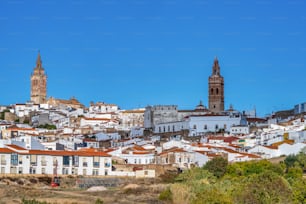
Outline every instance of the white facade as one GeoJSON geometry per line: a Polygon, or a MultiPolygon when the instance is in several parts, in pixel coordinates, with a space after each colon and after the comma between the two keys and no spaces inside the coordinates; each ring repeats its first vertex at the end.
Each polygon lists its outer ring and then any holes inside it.
{"type": "Polygon", "coordinates": [[[98,102],[95,104],[90,104],[89,111],[91,113],[106,113],[115,112],[119,110],[119,107],[117,105],[113,104],[107,104],[103,102],[98,102]]]}
{"type": "Polygon", "coordinates": [[[144,115],[145,109],[141,108],[140,109],[128,110],[120,111],[119,113],[119,117],[121,121],[121,126],[120,124],[121,129],[125,130],[129,130],[134,127],[140,128],[144,126],[144,115]]]}
{"type": "Polygon", "coordinates": [[[224,116],[216,115],[206,115],[202,116],[190,116],[188,120],[189,136],[193,136],[202,135],[207,132],[217,132],[221,130],[223,130],[226,132],[230,132],[230,128],[233,126],[236,126],[241,124],[242,120],[240,116],[234,116],[222,115],[224,116]]]}
{"type": "Polygon", "coordinates": [[[96,128],[96,130],[102,130],[106,128],[113,128],[117,129],[118,125],[119,125],[119,121],[114,119],[95,118],[94,118],[82,118],[80,122],[80,126],[82,127],[86,126],[90,126],[96,128]]]}
{"type": "Polygon", "coordinates": [[[178,132],[183,130],[187,130],[189,127],[189,125],[187,121],[182,121],[178,122],[173,122],[157,124],[154,127],[153,132],[155,133],[159,133],[174,132],[178,132]]]}
{"type": "Polygon", "coordinates": [[[35,104],[31,102],[29,102],[25,104],[16,104],[14,107],[14,113],[19,117],[29,116],[30,112],[37,111],[38,111],[40,106],[38,105],[40,104],[35,104]]]}
{"type": "Polygon", "coordinates": [[[230,134],[233,135],[245,135],[249,134],[249,126],[232,126],[230,129],[230,134]]]}
{"type": "Polygon", "coordinates": [[[124,159],[125,159],[128,164],[152,164],[154,161],[155,155],[152,153],[143,153],[131,152],[127,154],[122,154],[117,156],[124,159]]]}
{"type": "Polygon", "coordinates": [[[298,114],[306,112],[306,102],[303,102],[305,103],[298,104],[294,106],[294,114],[298,114]]]}
{"type": "Polygon", "coordinates": [[[30,150],[15,149],[12,147],[8,148],[0,148],[0,156],[1,160],[0,165],[0,170],[1,174],[53,174],[56,167],[57,173],[59,175],[71,174],[69,175],[108,175],[112,171],[111,164],[111,157],[103,152],[99,152],[65,151],[52,151],[30,150]]]}

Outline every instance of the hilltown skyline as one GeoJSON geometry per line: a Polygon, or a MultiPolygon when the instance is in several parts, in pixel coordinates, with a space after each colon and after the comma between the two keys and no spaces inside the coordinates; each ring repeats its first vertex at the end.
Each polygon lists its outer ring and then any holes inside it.
{"type": "Polygon", "coordinates": [[[255,2],[251,3],[237,2],[225,2],[193,1],[188,3],[184,1],[163,2],[136,1],[126,2],[115,1],[88,3],[84,1],[72,2],[49,1],[36,4],[10,1],[0,3],[3,11],[0,17],[3,28],[1,34],[1,76],[0,84],[3,88],[0,103],[5,105],[28,102],[30,89],[29,77],[34,68],[37,51],[41,50],[42,58],[48,77],[48,96],[67,99],[74,96],[87,106],[90,101],[101,101],[118,104],[123,110],[159,104],[176,104],[182,109],[193,109],[201,100],[208,107],[208,90],[207,83],[211,70],[213,59],[218,56],[225,81],[225,110],[232,104],[238,110],[249,110],[255,107],[260,116],[279,110],[291,109],[294,105],[305,101],[304,83],[305,51],[305,18],[303,14],[304,2],[255,2]]]}

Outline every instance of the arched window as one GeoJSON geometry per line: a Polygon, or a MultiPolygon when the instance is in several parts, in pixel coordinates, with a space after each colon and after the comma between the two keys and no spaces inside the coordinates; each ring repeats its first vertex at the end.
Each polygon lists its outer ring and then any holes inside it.
{"type": "Polygon", "coordinates": [[[211,88],[211,95],[213,95],[213,88],[211,88]]]}
{"type": "Polygon", "coordinates": [[[217,96],[219,92],[219,91],[217,87],[216,92],[217,96]]]}

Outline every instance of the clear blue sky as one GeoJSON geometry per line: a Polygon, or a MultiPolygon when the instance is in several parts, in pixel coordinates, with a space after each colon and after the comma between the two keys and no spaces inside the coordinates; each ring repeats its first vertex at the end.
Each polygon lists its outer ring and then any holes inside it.
{"type": "Polygon", "coordinates": [[[0,5],[0,81],[1,88],[0,104],[6,105],[26,102],[30,97],[30,75],[35,65],[38,50],[40,50],[44,67],[48,76],[48,96],[67,99],[73,95],[88,107],[90,101],[103,101],[117,104],[123,109],[135,108],[159,104],[176,104],[182,109],[193,109],[201,99],[206,106],[208,102],[208,81],[214,57],[218,56],[221,68],[221,73],[225,79],[225,101],[226,109],[232,103],[237,110],[248,110],[256,106],[258,113],[262,115],[281,109],[292,108],[295,104],[306,101],[305,81],[306,63],[306,1],[283,1],[261,0],[254,1],[178,0],[101,0],[97,1],[75,0],[71,1],[53,0],[32,1],[20,0],[1,0],[0,5]]]}

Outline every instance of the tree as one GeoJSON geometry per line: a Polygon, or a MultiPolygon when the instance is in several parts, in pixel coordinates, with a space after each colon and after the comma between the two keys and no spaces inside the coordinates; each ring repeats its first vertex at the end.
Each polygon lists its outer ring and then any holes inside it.
{"type": "Polygon", "coordinates": [[[212,173],[212,174],[218,178],[221,178],[226,172],[227,167],[228,163],[227,159],[224,159],[226,158],[219,156],[221,157],[216,157],[206,163],[203,167],[205,169],[212,173]]]}
{"type": "Polygon", "coordinates": [[[287,170],[289,167],[293,167],[296,163],[298,160],[296,155],[288,155],[284,161],[284,163],[286,164],[287,170]]]}
{"type": "Polygon", "coordinates": [[[240,188],[235,192],[233,196],[235,203],[250,203],[254,204],[271,203],[292,203],[292,192],[289,183],[281,176],[271,171],[265,171],[259,174],[254,174],[250,176],[244,178],[240,183],[240,188]]]}
{"type": "Polygon", "coordinates": [[[205,203],[214,204],[231,204],[233,203],[231,200],[230,196],[222,192],[218,189],[214,187],[213,187],[205,189],[202,193],[197,194],[196,198],[191,202],[194,204],[207,204],[205,203]]]}

